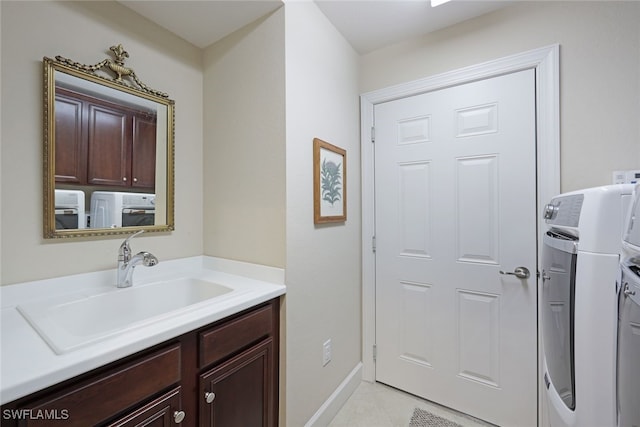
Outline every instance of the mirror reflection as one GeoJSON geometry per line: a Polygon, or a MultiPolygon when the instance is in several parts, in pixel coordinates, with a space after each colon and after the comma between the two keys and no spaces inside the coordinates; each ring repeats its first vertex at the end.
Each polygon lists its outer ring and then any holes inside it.
{"type": "Polygon", "coordinates": [[[45,238],[125,233],[137,229],[152,231],[168,231],[173,229],[173,102],[160,92],[149,89],[140,82],[131,69],[126,68],[120,60],[119,71],[130,70],[136,82],[152,93],[124,84],[120,75],[114,80],[82,69],[97,66],[85,66],[58,57],[54,60],[44,58],[46,83],[45,94],[45,148],[45,238]]]}

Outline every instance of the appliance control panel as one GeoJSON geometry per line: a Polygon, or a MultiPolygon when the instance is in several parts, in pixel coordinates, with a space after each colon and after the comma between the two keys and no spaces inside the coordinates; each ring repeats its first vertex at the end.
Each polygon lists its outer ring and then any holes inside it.
{"type": "Polygon", "coordinates": [[[635,184],[640,182],[640,170],[629,170],[625,171],[615,171],[612,173],[613,177],[613,184],[635,184]]]}
{"type": "Polygon", "coordinates": [[[123,207],[138,207],[142,208],[149,207],[154,207],[155,203],[155,194],[135,193],[123,193],[123,197],[122,202],[123,207]]]}
{"type": "Polygon", "coordinates": [[[547,224],[572,227],[577,227],[579,222],[582,207],[584,199],[584,194],[575,194],[555,198],[551,200],[551,202],[545,206],[544,213],[544,217],[547,224]]]}

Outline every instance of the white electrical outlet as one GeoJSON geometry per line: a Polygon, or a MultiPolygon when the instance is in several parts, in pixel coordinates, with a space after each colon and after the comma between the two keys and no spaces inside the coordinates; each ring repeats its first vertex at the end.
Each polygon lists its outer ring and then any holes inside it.
{"type": "Polygon", "coordinates": [[[330,339],[323,343],[323,366],[325,366],[331,361],[332,355],[332,348],[331,339],[330,339]]]}

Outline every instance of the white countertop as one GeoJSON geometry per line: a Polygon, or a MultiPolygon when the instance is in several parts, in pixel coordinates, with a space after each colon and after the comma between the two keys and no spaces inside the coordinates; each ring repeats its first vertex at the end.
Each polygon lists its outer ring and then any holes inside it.
{"type": "Polygon", "coordinates": [[[284,294],[284,270],[276,268],[204,256],[163,261],[153,268],[137,267],[134,274],[134,285],[187,276],[199,277],[219,283],[238,291],[236,295],[230,294],[218,301],[214,298],[211,302],[194,310],[161,319],[154,323],[139,327],[64,354],[56,354],[16,308],[18,305],[85,290],[115,286],[115,269],[97,272],[4,286],[0,288],[0,404],[4,404],[178,336],[284,294]]]}

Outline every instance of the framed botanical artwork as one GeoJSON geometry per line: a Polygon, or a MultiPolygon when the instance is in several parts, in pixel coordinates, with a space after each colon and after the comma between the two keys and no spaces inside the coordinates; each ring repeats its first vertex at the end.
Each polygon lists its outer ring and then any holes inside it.
{"type": "Polygon", "coordinates": [[[342,149],[315,137],[313,141],[314,207],[314,223],[317,224],[346,221],[346,199],[347,195],[346,186],[346,150],[342,149]]]}

